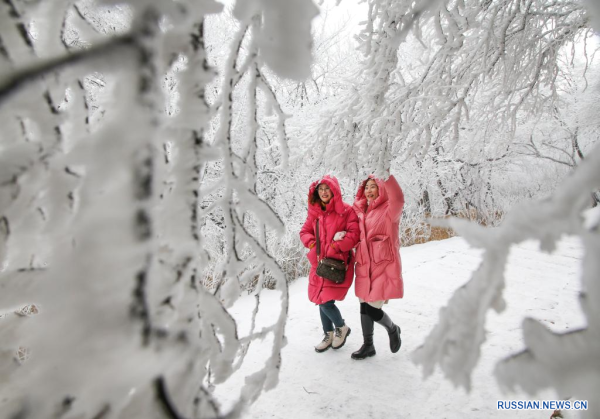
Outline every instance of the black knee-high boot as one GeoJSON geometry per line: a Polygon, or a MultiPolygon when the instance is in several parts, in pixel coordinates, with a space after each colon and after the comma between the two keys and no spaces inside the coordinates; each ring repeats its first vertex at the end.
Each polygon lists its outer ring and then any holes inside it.
{"type": "Polygon", "coordinates": [[[364,342],[360,349],[356,351],[351,354],[351,358],[359,360],[364,359],[368,357],[374,356],[376,353],[373,343],[373,339],[374,323],[373,319],[367,314],[361,314],[361,323],[363,335],[364,342]]]}
{"type": "Polygon", "coordinates": [[[383,316],[377,323],[382,325],[388,331],[390,342],[390,348],[392,353],[397,353],[401,346],[401,339],[400,335],[401,331],[400,327],[394,324],[390,317],[384,311],[383,316]]]}

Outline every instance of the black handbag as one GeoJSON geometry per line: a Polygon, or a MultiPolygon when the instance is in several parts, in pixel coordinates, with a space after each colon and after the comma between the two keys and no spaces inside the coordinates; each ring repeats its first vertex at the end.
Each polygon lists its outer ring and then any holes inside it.
{"type": "Polygon", "coordinates": [[[347,269],[347,265],[344,261],[332,258],[327,258],[319,259],[320,255],[319,221],[317,219],[316,230],[316,236],[317,244],[316,242],[317,250],[316,248],[318,262],[316,274],[321,277],[337,284],[344,282],[347,269]]]}

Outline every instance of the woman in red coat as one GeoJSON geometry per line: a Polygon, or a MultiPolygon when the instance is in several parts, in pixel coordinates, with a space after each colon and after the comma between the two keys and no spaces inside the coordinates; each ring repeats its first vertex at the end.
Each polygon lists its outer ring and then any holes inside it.
{"type": "Polygon", "coordinates": [[[325,336],[315,348],[316,352],[323,352],[329,348],[338,349],[343,346],[351,330],[345,323],[335,301],[340,301],[344,299],[353,281],[354,267],[354,256],[352,250],[356,245],[359,239],[358,219],[351,206],[343,202],[340,188],[337,179],[327,175],[320,180],[312,183],[309,189],[308,200],[308,216],[300,232],[300,238],[305,247],[310,249],[307,256],[311,264],[309,277],[308,292],[309,300],[319,306],[321,320],[325,336]],[[337,284],[321,277],[316,274],[318,260],[326,257],[333,258],[345,261],[348,265],[344,282],[337,284]],[[317,221],[319,230],[320,254],[317,254],[317,221]]]}
{"type": "Polygon", "coordinates": [[[401,269],[399,227],[405,196],[393,175],[386,181],[370,176],[359,187],[353,207],[359,219],[360,235],[360,242],[357,248],[356,261],[355,292],[361,304],[360,312],[364,343],[360,349],[350,356],[354,359],[363,359],[376,354],[373,342],[374,321],[384,326],[389,335],[391,352],[396,353],[401,346],[400,329],[381,308],[390,299],[403,298],[403,283],[401,269]]]}

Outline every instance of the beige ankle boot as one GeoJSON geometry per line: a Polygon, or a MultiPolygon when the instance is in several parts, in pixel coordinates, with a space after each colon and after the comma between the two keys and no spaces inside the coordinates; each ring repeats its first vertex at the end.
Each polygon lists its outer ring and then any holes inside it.
{"type": "Polygon", "coordinates": [[[345,323],[342,327],[336,327],[335,329],[332,346],[333,349],[338,349],[345,345],[346,339],[350,334],[351,330],[345,323]]]}
{"type": "Polygon", "coordinates": [[[325,351],[331,346],[334,339],[333,334],[334,336],[334,334],[335,333],[332,331],[325,333],[324,337],[320,343],[316,346],[315,347],[315,351],[320,353],[325,351]]]}

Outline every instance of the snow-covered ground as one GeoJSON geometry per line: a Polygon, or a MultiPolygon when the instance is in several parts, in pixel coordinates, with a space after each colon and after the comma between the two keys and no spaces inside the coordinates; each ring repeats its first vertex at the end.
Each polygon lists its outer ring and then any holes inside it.
{"type": "MultiPolygon", "coordinates": [[[[401,252],[405,285],[405,299],[392,301],[383,308],[402,329],[403,346],[397,354],[390,354],[387,335],[382,327],[376,324],[375,335],[376,357],[361,361],[352,360],[349,354],[360,347],[362,340],[357,300],[352,287],[345,301],[338,303],[344,317],[352,332],[343,348],[318,354],[312,348],[322,337],[318,308],[307,300],[307,278],[302,278],[291,284],[289,316],[286,331],[288,342],[284,350],[279,384],[275,389],[263,394],[245,415],[249,418],[436,418],[549,418],[553,411],[497,411],[497,400],[553,400],[567,395],[557,395],[550,390],[532,397],[522,393],[502,393],[492,376],[496,360],[522,349],[520,326],[524,316],[534,317],[556,331],[568,331],[585,325],[584,318],[577,302],[582,246],[576,238],[565,238],[553,255],[540,252],[536,242],[527,242],[513,248],[506,275],[507,283],[505,294],[507,309],[501,314],[492,313],[487,320],[487,339],[482,349],[481,360],[472,378],[473,389],[470,394],[455,388],[438,373],[423,381],[422,372],[410,361],[410,355],[423,341],[438,319],[439,309],[444,306],[454,291],[469,279],[470,275],[480,262],[480,251],[469,247],[463,239],[456,238],[403,248],[401,252]]],[[[227,383],[218,387],[216,393],[226,410],[229,402],[235,399],[243,377],[262,367],[271,341],[267,340],[251,348],[243,370],[227,383]]],[[[270,291],[263,295],[257,323],[265,325],[275,322],[280,306],[278,292],[270,291]]],[[[231,310],[239,324],[240,337],[248,333],[250,315],[254,302],[253,298],[242,298],[231,310]]]]}

